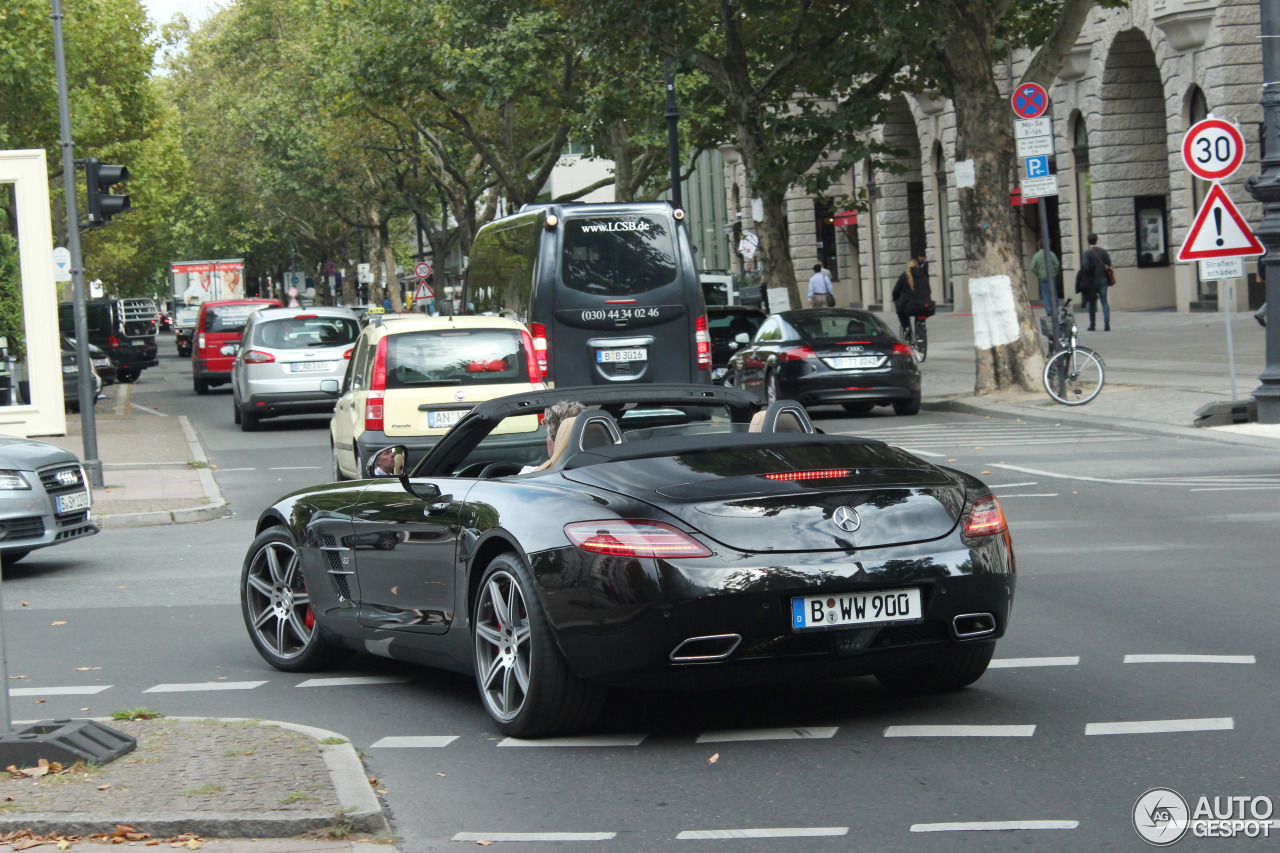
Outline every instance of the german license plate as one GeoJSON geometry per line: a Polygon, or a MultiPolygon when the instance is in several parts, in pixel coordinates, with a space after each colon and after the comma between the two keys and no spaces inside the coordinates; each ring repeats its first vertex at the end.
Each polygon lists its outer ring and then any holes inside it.
{"type": "Polygon", "coordinates": [[[922,615],[921,596],[918,587],[870,592],[797,597],[792,599],[792,628],[797,631],[811,629],[919,620],[922,615]]]}
{"type": "Polygon", "coordinates": [[[78,492],[69,494],[55,496],[57,512],[62,513],[89,508],[91,505],[91,498],[88,492],[78,492]]]}
{"type": "Polygon", "coordinates": [[[444,411],[432,411],[428,412],[428,426],[431,428],[446,428],[451,427],[458,423],[467,412],[467,410],[448,410],[444,411]]]}
{"type": "Polygon", "coordinates": [[[606,349],[597,351],[597,363],[615,363],[639,361],[647,361],[647,350],[643,348],[634,348],[630,349],[606,349]]]}
{"type": "Polygon", "coordinates": [[[846,369],[869,368],[878,366],[881,360],[880,356],[855,356],[851,357],[840,357],[825,359],[833,369],[846,369]]]}
{"type": "Polygon", "coordinates": [[[289,364],[291,372],[299,373],[304,372],[326,372],[331,370],[334,362],[326,361],[321,361],[317,362],[298,362],[289,364]]]}
{"type": "Polygon", "coordinates": [[[150,342],[145,338],[137,338],[131,340],[132,344],[139,346],[145,346],[150,342]]]}

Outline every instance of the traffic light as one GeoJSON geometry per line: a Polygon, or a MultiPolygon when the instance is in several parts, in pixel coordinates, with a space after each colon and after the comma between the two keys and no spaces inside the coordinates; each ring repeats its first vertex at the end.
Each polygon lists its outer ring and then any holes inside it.
{"type": "Polygon", "coordinates": [[[112,187],[128,180],[130,176],[127,168],[123,166],[103,164],[99,158],[88,158],[84,160],[86,176],[88,219],[89,227],[98,227],[107,223],[113,215],[129,210],[130,204],[129,196],[109,193],[112,187]]]}

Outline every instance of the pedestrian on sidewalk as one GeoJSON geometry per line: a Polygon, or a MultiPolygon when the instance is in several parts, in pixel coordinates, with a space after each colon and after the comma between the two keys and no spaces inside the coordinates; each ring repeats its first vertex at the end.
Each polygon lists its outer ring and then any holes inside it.
{"type": "Polygon", "coordinates": [[[1104,323],[1104,331],[1110,331],[1110,312],[1108,300],[1108,293],[1112,263],[1108,252],[1097,245],[1099,236],[1091,232],[1088,236],[1089,249],[1084,253],[1085,278],[1091,287],[1082,292],[1088,307],[1090,322],[1088,330],[1096,330],[1096,313],[1099,300],[1101,301],[1104,323]]]}
{"type": "Polygon", "coordinates": [[[1047,315],[1051,313],[1053,302],[1052,294],[1056,293],[1056,283],[1061,270],[1061,264],[1056,255],[1050,250],[1046,250],[1042,243],[1038,243],[1040,248],[1033,257],[1032,264],[1032,270],[1039,283],[1040,292],[1044,309],[1047,315]]]}
{"type": "Polygon", "coordinates": [[[835,301],[831,280],[824,271],[822,263],[818,262],[813,268],[814,273],[809,280],[808,296],[811,308],[821,308],[834,307],[835,301]]]}

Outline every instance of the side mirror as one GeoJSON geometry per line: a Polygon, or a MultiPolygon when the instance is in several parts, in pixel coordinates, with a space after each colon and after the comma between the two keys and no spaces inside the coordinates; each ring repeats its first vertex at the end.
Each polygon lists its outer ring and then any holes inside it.
{"type": "Polygon", "coordinates": [[[734,338],[734,340],[737,344],[742,345],[748,344],[750,341],[750,336],[746,333],[738,333],[734,338]]]}
{"type": "Polygon", "coordinates": [[[373,453],[366,464],[364,473],[368,478],[391,477],[406,477],[407,473],[405,469],[407,454],[405,445],[393,445],[381,449],[373,453]]]}
{"type": "Polygon", "coordinates": [[[338,396],[340,393],[340,384],[338,380],[334,379],[322,380],[320,387],[321,392],[327,394],[334,396],[338,396]]]}

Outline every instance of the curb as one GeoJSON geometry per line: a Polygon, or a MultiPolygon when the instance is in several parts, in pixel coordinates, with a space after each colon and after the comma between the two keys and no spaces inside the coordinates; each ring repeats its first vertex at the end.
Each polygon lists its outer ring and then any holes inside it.
{"type": "Polygon", "coordinates": [[[1053,414],[1030,411],[1014,405],[985,401],[976,397],[929,399],[922,403],[922,409],[929,411],[990,415],[1046,423],[1069,423],[1087,427],[1120,430],[1142,434],[1245,446],[1276,449],[1280,444],[1277,440],[1265,437],[1213,431],[1201,428],[1101,416],[1091,416],[1086,412],[1057,409],[1053,414]]]}
{"type": "MultiPolygon", "coordinates": [[[[354,747],[341,734],[313,727],[279,721],[255,720],[259,725],[292,730],[318,741],[329,738],[343,739],[341,744],[318,744],[340,805],[339,813],[303,811],[282,815],[269,812],[161,812],[133,815],[82,813],[33,813],[9,817],[0,815],[0,832],[28,829],[41,834],[86,835],[113,831],[118,824],[129,824],[160,839],[188,832],[210,838],[284,838],[327,828],[340,821],[349,824],[353,831],[382,835],[390,833],[389,825],[370,786],[361,761],[354,747]]],[[[176,721],[195,722],[210,719],[206,717],[170,717],[176,721]]],[[[246,718],[211,718],[219,722],[234,723],[251,721],[246,718]]],[[[109,718],[97,718],[109,724],[109,718]]]]}
{"type": "Polygon", "coordinates": [[[232,512],[229,505],[223,496],[208,466],[208,459],[190,422],[186,415],[179,415],[178,420],[182,428],[192,460],[202,466],[196,469],[207,503],[201,506],[178,509],[135,513],[122,513],[102,515],[94,515],[94,520],[102,530],[203,522],[230,516],[232,512]]]}

